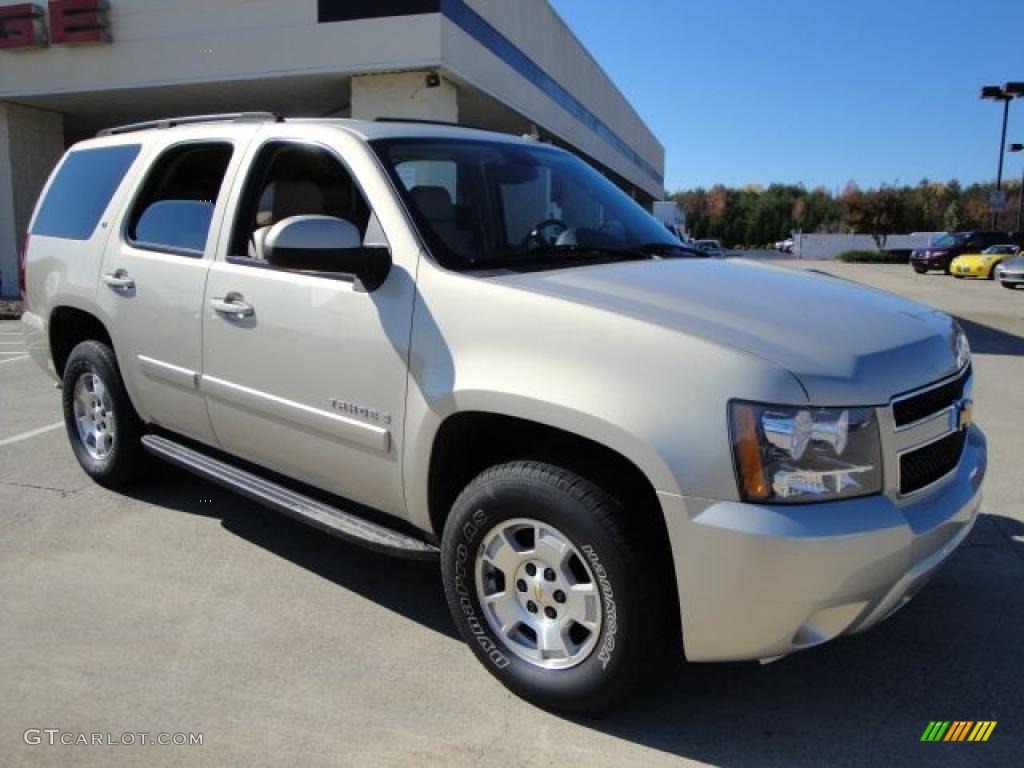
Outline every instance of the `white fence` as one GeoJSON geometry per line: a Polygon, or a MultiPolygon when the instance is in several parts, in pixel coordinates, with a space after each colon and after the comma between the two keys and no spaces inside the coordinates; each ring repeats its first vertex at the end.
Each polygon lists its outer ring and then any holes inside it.
{"type": "MultiPolygon", "coordinates": [[[[796,234],[794,238],[794,257],[802,259],[821,260],[832,260],[845,251],[856,250],[879,251],[872,235],[844,234],[796,234]]],[[[946,233],[938,232],[916,233],[906,235],[887,235],[884,246],[886,250],[894,249],[898,250],[929,247],[936,238],[946,233]]]]}

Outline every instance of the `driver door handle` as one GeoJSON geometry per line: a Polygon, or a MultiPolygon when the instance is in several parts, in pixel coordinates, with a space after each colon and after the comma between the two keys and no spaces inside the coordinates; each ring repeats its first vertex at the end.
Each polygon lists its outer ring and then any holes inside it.
{"type": "Polygon", "coordinates": [[[122,269],[118,269],[113,273],[109,273],[102,276],[103,283],[112,289],[118,292],[129,291],[135,288],[135,281],[129,276],[126,270],[122,269]]]}
{"type": "Polygon", "coordinates": [[[243,297],[240,293],[232,292],[221,298],[214,298],[210,300],[210,306],[216,312],[229,318],[238,320],[251,317],[255,315],[255,311],[253,307],[245,302],[243,297]]]}

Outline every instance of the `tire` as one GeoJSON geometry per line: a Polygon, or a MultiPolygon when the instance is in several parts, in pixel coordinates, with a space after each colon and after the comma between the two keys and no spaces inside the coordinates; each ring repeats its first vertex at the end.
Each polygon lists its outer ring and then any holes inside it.
{"type": "Polygon", "coordinates": [[[1015,284],[1004,282],[1001,281],[1000,284],[1005,288],[1011,290],[1015,290],[1016,286],[1015,284]]]}
{"type": "Polygon", "coordinates": [[[924,274],[928,271],[926,267],[913,266],[913,269],[915,273],[920,274],[924,274]]]}
{"type": "Polygon", "coordinates": [[[963,279],[964,276],[962,275],[957,274],[953,274],[954,278],[959,279],[963,279]]]}
{"type": "Polygon", "coordinates": [[[85,341],[75,346],[68,359],[63,373],[62,403],[66,429],[74,453],[83,470],[96,482],[108,488],[122,488],[137,478],[143,466],[145,455],[140,442],[145,427],[131,404],[123,383],[113,351],[106,345],[96,341],[85,341]]]}
{"type": "Polygon", "coordinates": [[[518,461],[489,468],[470,483],[456,500],[444,529],[441,554],[443,583],[449,607],[460,633],[484,666],[513,693],[546,709],[575,713],[595,713],[605,710],[641,680],[647,664],[659,661],[670,634],[668,617],[673,615],[666,581],[648,553],[625,531],[623,509],[619,502],[586,479],[547,463],[518,461]],[[557,567],[547,547],[537,547],[541,530],[544,542],[564,540],[570,553],[551,584],[554,567],[530,573],[531,561],[557,567]],[[558,637],[560,633],[539,633],[532,629],[561,625],[564,648],[545,659],[538,658],[542,637],[558,637]],[[510,632],[498,632],[494,610],[483,607],[482,598],[489,590],[498,596],[496,604],[504,604],[510,632]],[[590,630],[569,616],[599,616],[590,630]],[[577,591],[563,592],[560,603],[558,586],[570,587],[575,582],[577,591]],[[490,552],[505,568],[498,570],[485,553],[490,552]],[[589,593],[582,600],[577,590],[589,593]],[[503,535],[504,546],[495,543],[503,535]]]}

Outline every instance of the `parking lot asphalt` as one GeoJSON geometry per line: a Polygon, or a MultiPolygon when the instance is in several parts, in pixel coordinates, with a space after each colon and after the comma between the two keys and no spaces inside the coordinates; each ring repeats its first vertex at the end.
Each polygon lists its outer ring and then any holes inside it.
{"type": "Polygon", "coordinates": [[[798,263],[926,301],[959,317],[973,344],[976,373],[976,417],[989,436],[990,464],[984,515],[965,545],[911,604],[883,626],[770,664],[678,665],[613,714],[597,719],[555,717],[514,698],[492,679],[461,643],[447,614],[436,566],[384,558],[334,540],[167,466],[156,468],[150,481],[125,496],[94,486],[77,467],[59,423],[59,393],[23,354],[16,322],[0,322],[0,420],[0,765],[259,765],[644,766],[706,763],[725,766],[916,765],[1019,765],[1024,748],[1024,328],[1024,291],[1010,293],[995,284],[913,274],[908,267],[798,263]],[[24,744],[23,733],[31,727],[73,733],[203,733],[203,746],[57,746],[24,744]],[[997,720],[988,743],[920,743],[920,737],[931,720],[997,720]]]}

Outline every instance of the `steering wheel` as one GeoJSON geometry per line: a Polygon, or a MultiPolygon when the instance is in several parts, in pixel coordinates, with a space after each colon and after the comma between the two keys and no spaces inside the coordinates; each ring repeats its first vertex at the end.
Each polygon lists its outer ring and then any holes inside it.
{"type": "Polygon", "coordinates": [[[525,237],[521,244],[524,247],[528,247],[534,243],[540,246],[545,246],[552,245],[560,235],[569,229],[568,225],[561,219],[551,218],[542,221],[535,226],[525,237]],[[550,239],[545,237],[541,232],[550,227],[559,227],[559,231],[550,239]]]}

